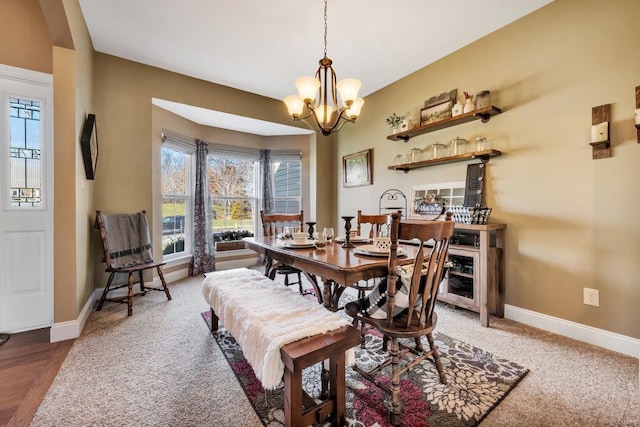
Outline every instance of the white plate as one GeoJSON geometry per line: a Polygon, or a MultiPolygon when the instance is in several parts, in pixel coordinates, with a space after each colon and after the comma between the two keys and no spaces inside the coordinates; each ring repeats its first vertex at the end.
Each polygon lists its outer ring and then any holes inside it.
{"type": "MultiPolygon", "coordinates": [[[[389,250],[382,251],[377,249],[372,243],[371,245],[363,245],[358,247],[354,249],[354,252],[359,254],[373,256],[387,257],[389,253],[389,250]]],[[[406,255],[406,250],[402,248],[397,248],[397,256],[402,256],[406,255]]]]}
{"type": "Polygon", "coordinates": [[[286,241],[283,246],[289,248],[307,248],[314,247],[315,243],[315,240],[305,240],[304,242],[286,241]]]}
{"type": "MultiPolygon", "coordinates": [[[[354,236],[350,238],[350,242],[355,243],[364,242],[368,242],[370,238],[363,236],[354,236]]],[[[345,236],[339,236],[335,238],[335,242],[339,242],[341,243],[345,241],[345,236]]]]}

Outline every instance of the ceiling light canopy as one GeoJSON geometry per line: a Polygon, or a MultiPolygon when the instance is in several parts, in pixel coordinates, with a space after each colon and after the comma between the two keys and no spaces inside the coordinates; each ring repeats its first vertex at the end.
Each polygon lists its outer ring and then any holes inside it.
{"type": "Polygon", "coordinates": [[[319,62],[319,67],[314,77],[301,77],[294,81],[299,95],[286,96],[283,101],[294,121],[302,120],[312,129],[326,136],[341,129],[346,122],[355,122],[365,101],[357,96],[361,86],[360,80],[352,78],[345,79],[337,82],[336,75],[332,67],[332,60],[327,57],[327,0],[324,0],[324,56],[319,62]],[[338,93],[341,101],[340,107],[338,103],[338,93]]]}

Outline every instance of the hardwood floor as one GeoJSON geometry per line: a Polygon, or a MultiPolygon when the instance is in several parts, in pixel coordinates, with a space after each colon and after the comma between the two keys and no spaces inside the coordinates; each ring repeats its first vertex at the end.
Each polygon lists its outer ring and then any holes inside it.
{"type": "Polygon", "coordinates": [[[49,328],[35,330],[11,335],[9,340],[0,347],[0,426],[24,426],[29,424],[44,397],[74,341],[70,340],[54,343],[49,343],[49,328]]]}

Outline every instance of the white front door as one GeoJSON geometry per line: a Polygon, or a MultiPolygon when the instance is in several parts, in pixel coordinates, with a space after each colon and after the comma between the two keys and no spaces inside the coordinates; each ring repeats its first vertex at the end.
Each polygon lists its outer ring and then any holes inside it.
{"type": "Polygon", "coordinates": [[[17,332],[51,326],[53,322],[53,122],[52,75],[0,65],[0,332],[17,332]]]}

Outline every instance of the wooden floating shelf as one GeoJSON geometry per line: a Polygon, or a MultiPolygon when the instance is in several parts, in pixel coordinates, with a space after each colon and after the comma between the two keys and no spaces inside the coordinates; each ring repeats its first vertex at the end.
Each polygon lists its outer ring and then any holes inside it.
{"type": "Polygon", "coordinates": [[[492,149],[463,154],[453,156],[449,156],[431,160],[425,160],[417,162],[407,163],[396,165],[388,166],[388,170],[400,170],[406,172],[413,169],[437,165],[478,159],[485,162],[491,157],[496,157],[502,155],[502,152],[493,149],[492,149]]]}
{"type": "Polygon", "coordinates": [[[476,110],[454,117],[414,128],[407,131],[399,132],[395,134],[387,136],[387,139],[394,141],[403,140],[401,141],[407,142],[410,138],[427,133],[432,132],[457,125],[473,121],[480,120],[484,123],[488,122],[491,116],[502,113],[501,109],[495,106],[490,106],[485,108],[476,110]]]}

